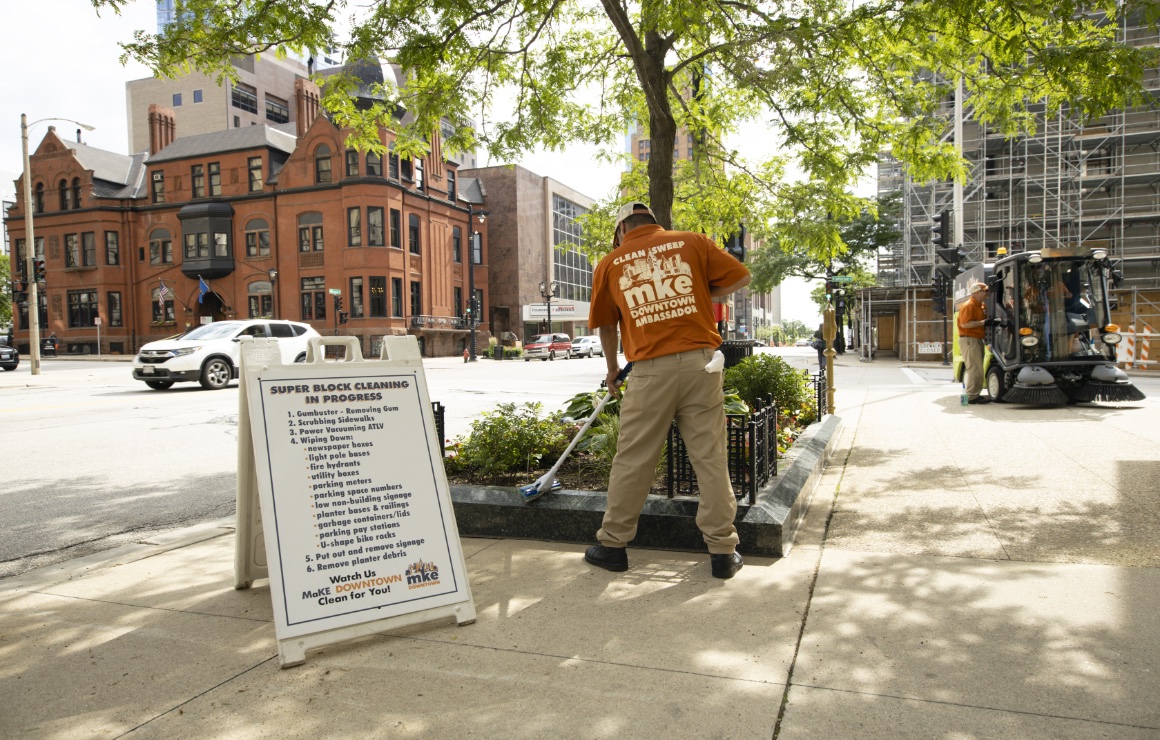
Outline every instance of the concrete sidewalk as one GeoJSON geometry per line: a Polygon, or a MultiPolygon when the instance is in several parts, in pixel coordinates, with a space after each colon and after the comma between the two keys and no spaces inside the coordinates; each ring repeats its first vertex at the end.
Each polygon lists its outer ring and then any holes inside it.
{"type": "Polygon", "coordinates": [[[1160,475],[1160,406],[1153,398],[1130,407],[1091,406],[1035,409],[1002,405],[958,407],[958,385],[919,380],[893,360],[839,367],[838,411],[845,421],[843,436],[790,556],[779,560],[752,558],[732,581],[711,579],[706,554],[630,550],[630,571],[616,575],[583,564],[581,547],[528,541],[467,539],[463,541],[479,620],[474,625],[428,624],[309,653],[306,666],[279,670],[267,582],[245,592],[232,589],[233,537],[229,520],[0,581],[0,737],[249,737],[784,738],[1160,737],[1160,503],[1154,494],[1160,475]]]}

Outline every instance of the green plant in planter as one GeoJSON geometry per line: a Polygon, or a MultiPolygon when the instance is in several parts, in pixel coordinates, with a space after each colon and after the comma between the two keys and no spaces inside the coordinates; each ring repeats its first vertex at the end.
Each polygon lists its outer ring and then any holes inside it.
{"type": "Polygon", "coordinates": [[[457,438],[451,448],[452,455],[446,459],[448,473],[485,478],[525,473],[542,465],[554,462],[568,445],[574,429],[563,421],[559,412],[541,418],[542,405],[538,403],[501,404],[472,423],[471,433],[465,438],[457,438]]]}
{"type": "Polygon", "coordinates": [[[808,372],[794,369],[779,357],[764,354],[746,357],[736,365],[725,371],[725,388],[734,390],[739,397],[751,407],[771,395],[781,415],[787,415],[801,424],[809,424],[816,416],[815,400],[808,372]]]}

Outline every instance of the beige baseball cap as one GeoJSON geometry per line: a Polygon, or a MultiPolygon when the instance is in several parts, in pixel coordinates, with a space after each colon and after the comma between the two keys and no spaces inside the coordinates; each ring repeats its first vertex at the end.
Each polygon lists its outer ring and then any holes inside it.
{"type": "Polygon", "coordinates": [[[977,292],[988,290],[987,284],[980,282],[973,282],[969,288],[969,293],[973,294],[977,292]]]}
{"type": "Polygon", "coordinates": [[[626,204],[619,209],[614,226],[614,238],[613,242],[614,246],[619,245],[619,234],[617,233],[622,222],[634,214],[641,213],[642,208],[656,223],[657,219],[649,206],[640,201],[635,201],[626,204]]]}

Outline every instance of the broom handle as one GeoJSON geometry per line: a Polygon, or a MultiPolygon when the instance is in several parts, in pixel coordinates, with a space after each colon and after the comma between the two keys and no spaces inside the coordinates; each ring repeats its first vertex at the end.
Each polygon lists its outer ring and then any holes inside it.
{"type": "MultiPolygon", "coordinates": [[[[598,416],[607,402],[612,397],[611,390],[602,398],[574,437],[572,441],[561,455],[548,473],[544,476],[543,480],[553,480],[567,458],[598,416]]],[[[616,383],[626,378],[632,367],[632,363],[628,363],[617,376],[616,383]]]]}

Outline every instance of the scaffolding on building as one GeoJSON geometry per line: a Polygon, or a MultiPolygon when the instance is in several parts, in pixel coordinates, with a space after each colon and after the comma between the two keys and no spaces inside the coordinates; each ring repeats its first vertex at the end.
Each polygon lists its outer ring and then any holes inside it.
{"type": "MultiPolygon", "coordinates": [[[[878,195],[901,191],[902,206],[898,227],[902,239],[878,255],[878,285],[896,289],[899,299],[897,355],[903,360],[932,359],[926,351],[941,342],[943,317],[931,309],[931,283],[936,260],[932,231],[935,215],[947,211],[961,218],[954,245],[965,252],[967,263],[993,262],[1003,249],[1010,254],[1052,247],[1106,249],[1124,280],[1111,292],[1117,307],[1113,314],[1129,336],[1138,335],[1136,356],[1151,330],[1160,328],[1160,109],[1149,106],[1115,110],[1100,118],[1085,122],[1066,108],[1049,116],[1042,106],[1030,108],[1036,114],[1034,131],[1013,139],[973,118],[969,97],[957,110],[954,93],[946,97],[939,112],[948,122],[944,141],[955,141],[956,130],[962,134],[957,142],[969,169],[966,183],[958,190],[951,181],[915,182],[888,153],[879,158],[878,195]]],[[[1160,45],[1160,37],[1143,23],[1124,20],[1118,30],[1119,40],[1143,47],[1160,45]]],[[[1148,92],[1160,99],[1160,70],[1150,70],[1144,80],[1148,92]]]]}

